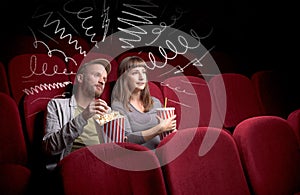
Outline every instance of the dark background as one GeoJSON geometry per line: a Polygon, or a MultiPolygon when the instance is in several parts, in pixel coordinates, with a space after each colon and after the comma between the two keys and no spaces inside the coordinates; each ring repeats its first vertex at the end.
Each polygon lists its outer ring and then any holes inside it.
{"type": "MultiPolygon", "coordinates": [[[[156,0],[155,3],[159,5],[158,9],[154,11],[159,17],[157,22],[168,20],[171,14],[175,12],[177,8],[184,10],[185,14],[175,26],[181,30],[186,31],[191,28],[195,29],[199,34],[206,33],[208,29],[213,28],[213,34],[202,43],[208,48],[214,45],[216,50],[225,51],[236,59],[242,72],[250,75],[257,70],[274,68],[287,70],[296,68],[299,64],[298,55],[298,35],[296,29],[298,29],[299,21],[297,11],[296,1],[292,2],[288,1],[228,0],[204,0],[192,1],[193,0],[160,1],[156,0]]],[[[60,10],[63,4],[63,0],[31,0],[27,1],[13,0],[4,0],[1,4],[1,13],[0,17],[1,25],[1,31],[0,60],[6,64],[15,53],[17,49],[14,41],[16,36],[20,34],[28,34],[28,25],[35,26],[35,21],[31,17],[35,10],[39,7],[52,10],[60,10]]],[[[111,15],[116,17],[120,12],[120,5],[126,1],[121,1],[116,0],[107,2],[111,7],[111,15]]],[[[88,1],[80,0],[76,0],[79,7],[84,5],[88,1]]],[[[101,6],[103,1],[91,0],[91,2],[101,6]]],[[[112,17],[111,28],[115,24],[114,19],[117,19],[112,17]]],[[[137,1],[127,1],[128,2],[139,2],[137,1]]]]}

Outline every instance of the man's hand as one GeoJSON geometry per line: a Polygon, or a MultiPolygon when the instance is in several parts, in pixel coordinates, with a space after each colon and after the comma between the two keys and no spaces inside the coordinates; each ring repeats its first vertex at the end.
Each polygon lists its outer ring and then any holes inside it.
{"type": "Polygon", "coordinates": [[[95,99],[86,107],[82,113],[84,119],[87,120],[96,114],[100,115],[100,116],[104,115],[104,114],[109,112],[111,109],[104,100],[100,99],[95,99]]]}

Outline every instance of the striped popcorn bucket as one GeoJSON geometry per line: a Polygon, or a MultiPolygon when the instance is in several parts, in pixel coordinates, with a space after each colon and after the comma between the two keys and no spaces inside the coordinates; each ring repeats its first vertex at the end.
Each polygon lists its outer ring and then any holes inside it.
{"type": "Polygon", "coordinates": [[[125,133],[124,122],[124,117],[119,117],[117,118],[112,120],[108,122],[103,125],[103,130],[104,134],[103,138],[105,143],[111,143],[111,142],[115,143],[119,143],[124,142],[125,133]]]}
{"type": "MultiPolygon", "coordinates": [[[[175,108],[173,107],[164,107],[162,108],[157,108],[156,111],[157,115],[162,118],[165,119],[166,119],[172,116],[172,114],[173,116],[175,112],[175,108]]],[[[160,138],[161,140],[165,137],[169,135],[169,134],[173,132],[171,131],[166,131],[168,132],[164,132],[160,134],[160,138]]]]}

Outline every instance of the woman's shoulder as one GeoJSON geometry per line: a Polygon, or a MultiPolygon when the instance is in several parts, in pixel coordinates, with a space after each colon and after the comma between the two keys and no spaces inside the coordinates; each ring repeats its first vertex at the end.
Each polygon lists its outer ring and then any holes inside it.
{"type": "Polygon", "coordinates": [[[119,101],[114,101],[111,103],[111,107],[114,111],[114,109],[123,109],[124,108],[123,104],[119,101]]]}
{"type": "Polygon", "coordinates": [[[161,107],[161,101],[157,98],[153,96],[152,95],[153,103],[154,107],[161,107]]]}

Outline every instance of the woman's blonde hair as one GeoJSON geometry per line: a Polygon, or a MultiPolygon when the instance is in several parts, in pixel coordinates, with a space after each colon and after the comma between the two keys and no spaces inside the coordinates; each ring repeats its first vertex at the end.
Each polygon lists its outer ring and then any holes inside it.
{"type": "MultiPolygon", "coordinates": [[[[122,103],[124,107],[125,108],[126,108],[130,111],[129,103],[132,91],[131,92],[129,88],[128,75],[129,70],[136,67],[145,67],[146,65],[145,61],[141,58],[137,56],[131,56],[123,59],[118,68],[118,79],[115,84],[111,97],[112,97],[112,102],[114,101],[118,101],[122,103]]],[[[146,83],[145,87],[141,92],[140,99],[143,103],[144,108],[145,112],[149,111],[153,106],[153,101],[150,94],[148,83],[146,83]]]]}

